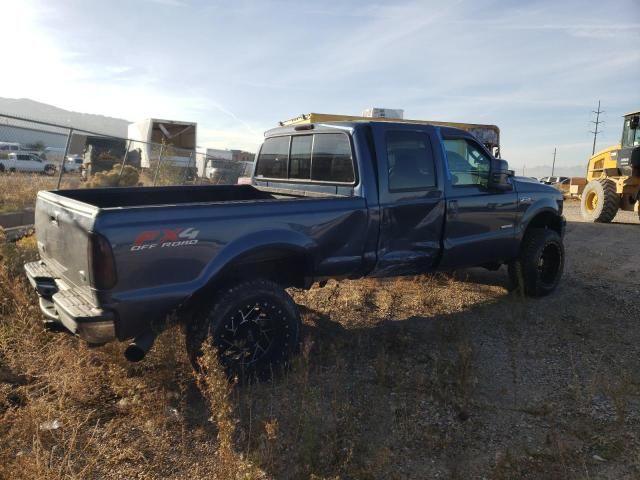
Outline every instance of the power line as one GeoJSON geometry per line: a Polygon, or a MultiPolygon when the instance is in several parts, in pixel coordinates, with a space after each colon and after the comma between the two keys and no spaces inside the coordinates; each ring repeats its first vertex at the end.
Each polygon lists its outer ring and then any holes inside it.
{"type": "Polygon", "coordinates": [[[594,134],[593,146],[592,151],[592,155],[595,155],[596,141],[598,133],[602,133],[602,131],[598,129],[599,125],[606,122],[599,120],[600,114],[605,113],[605,112],[600,110],[601,103],[599,99],[597,110],[592,112],[596,114],[596,120],[591,122],[591,123],[595,124],[595,128],[594,131],[589,132],[594,134]]]}

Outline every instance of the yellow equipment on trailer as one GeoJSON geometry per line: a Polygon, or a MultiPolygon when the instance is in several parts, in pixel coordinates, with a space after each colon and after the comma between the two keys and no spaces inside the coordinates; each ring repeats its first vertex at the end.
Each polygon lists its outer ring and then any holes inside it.
{"type": "Polygon", "coordinates": [[[414,120],[383,117],[372,117],[331,114],[313,113],[303,114],[295,118],[279,122],[280,126],[287,126],[314,123],[340,122],[351,121],[387,121],[418,124],[429,124],[439,126],[445,126],[458,128],[469,132],[478,138],[497,159],[500,155],[500,130],[496,125],[449,122],[422,120],[414,120]]]}

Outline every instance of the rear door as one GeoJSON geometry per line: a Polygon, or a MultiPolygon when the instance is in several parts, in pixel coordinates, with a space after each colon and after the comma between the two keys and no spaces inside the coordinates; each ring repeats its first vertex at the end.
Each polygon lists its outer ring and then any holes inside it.
{"type": "Polygon", "coordinates": [[[491,156],[476,140],[464,135],[447,134],[443,139],[448,174],[447,191],[447,214],[444,241],[445,253],[442,266],[449,268],[487,264],[515,256],[517,244],[515,240],[515,228],[517,197],[515,190],[505,192],[488,189],[488,184],[491,156]]]}
{"type": "Polygon", "coordinates": [[[375,147],[377,156],[381,223],[378,245],[378,261],[373,275],[381,276],[419,273],[429,270],[439,258],[441,250],[441,238],[445,207],[441,172],[438,172],[436,157],[438,153],[434,147],[438,141],[432,126],[422,125],[372,124],[375,147]]]}
{"type": "Polygon", "coordinates": [[[6,169],[10,171],[16,168],[16,158],[15,154],[9,154],[7,159],[4,162],[6,169]]]}

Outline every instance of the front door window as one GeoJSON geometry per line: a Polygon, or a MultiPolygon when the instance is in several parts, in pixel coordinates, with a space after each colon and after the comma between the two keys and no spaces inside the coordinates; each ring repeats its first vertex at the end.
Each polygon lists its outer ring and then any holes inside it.
{"type": "Polygon", "coordinates": [[[467,139],[445,139],[444,142],[449,170],[451,177],[451,184],[455,187],[470,186],[474,185],[486,188],[488,184],[491,160],[478,145],[467,139]]]}

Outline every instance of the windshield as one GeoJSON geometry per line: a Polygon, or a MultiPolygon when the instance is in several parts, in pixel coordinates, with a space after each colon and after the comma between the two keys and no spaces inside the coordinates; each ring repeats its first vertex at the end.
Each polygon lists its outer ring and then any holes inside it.
{"type": "Polygon", "coordinates": [[[636,128],[631,128],[632,122],[634,117],[630,117],[625,119],[622,140],[622,147],[634,147],[640,145],[640,128],[637,123],[637,120],[635,123],[636,128]]]}

